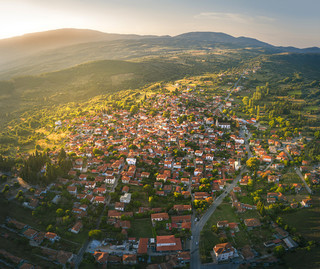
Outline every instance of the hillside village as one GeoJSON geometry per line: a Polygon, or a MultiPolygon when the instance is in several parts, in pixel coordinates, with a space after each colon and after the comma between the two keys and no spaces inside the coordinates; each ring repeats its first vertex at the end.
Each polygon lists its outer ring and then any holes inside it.
{"type": "MultiPolygon", "coordinates": [[[[32,213],[33,224],[15,216],[8,216],[1,226],[1,235],[6,241],[16,237],[25,239],[34,247],[37,254],[50,262],[51,266],[81,266],[85,264],[105,265],[109,268],[133,268],[195,268],[197,258],[203,263],[232,263],[238,265],[274,265],[285,252],[307,244],[301,236],[280,217],[280,212],[295,212],[313,206],[312,188],[320,183],[320,171],[309,160],[293,163],[293,158],[301,156],[304,148],[300,135],[282,140],[274,131],[269,137],[254,135],[267,129],[255,118],[244,118],[228,112],[239,105],[233,98],[243,90],[242,86],[233,87],[221,96],[197,86],[186,87],[177,83],[174,91],[160,92],[144,97],[129,110],[118,108],[114,110],[107,108],[69,120],[56,120],[55,125],[56,130],[65,129],[70,131],[63,148],[46,153],[52,165],[59,163],[62,156],[71,163],[66,175],[45,186],[33,185],[14,196],[8,190],[5,196],[11,203],[18,203],[32,213]],[[214,206],[215,210],[206,223],[201,222],[214,206]],[[200,234],[196,235],[201,224],[200,234]]],[[[21,257],[0,248],[1,259],[19,268],[40,268],[25,257],[21,257]]],[[[44,163],[38,173],[48,174],[49,165],[44,163]]]]}

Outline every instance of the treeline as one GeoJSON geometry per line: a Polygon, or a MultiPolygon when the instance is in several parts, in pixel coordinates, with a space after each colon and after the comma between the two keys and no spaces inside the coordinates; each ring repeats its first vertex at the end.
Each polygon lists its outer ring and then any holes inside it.
{"type": "Polygon", "coordinates": [[[320,160],[320,132],[318,131],[316,132],[315,133],[315,139],[314,139],[308,143],[306,145],[304,149],[304,158],[307,159],[311,159],[311,160],[319,162],[320,160]]]}
{"type": "Polygon", "coordinates": [[[7,157],[3,157],[1,154],[0,157],[0,171],[8,172],[9,171],[14,167],[15,163],[14,159],[9,158],[7,157]]]}
{"type": "Polygon", "coordinates": [[[50,183],[56,180],[60,176],[65,176],[72,167],[72,162],[67,156],[64,150],[62,148],[58,155],[56,160],[53,163],[50,159],[47,153],[45,152],[40,153],[37,151],[24,160],[22,167],[20,171],[20,176],[26,181],[32,184],[36,184],[45,185],[50,183]]]}

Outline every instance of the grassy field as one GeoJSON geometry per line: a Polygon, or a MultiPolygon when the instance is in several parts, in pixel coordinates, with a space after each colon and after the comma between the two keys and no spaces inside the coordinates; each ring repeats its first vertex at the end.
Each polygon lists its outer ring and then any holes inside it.
{"type": "Polygon", "coordinates": [[[309,208],[304,208],[293,213],[289,213],[285,215],[282,216],[284,223],[288,224],[291,226],[296,228],[298,233],[300,233],[308,240],[312,240],[319,241],[320,239],[320,215],[319,198],[317,198],[314,203],[313,207],[309,208]]]}
{"type": "Polygon", "coordinates": [[[239,214],[239,217],[244,220],[244,219],[253,218],[258,218],[259,220],[260,216],[258,212],[256,211],[258,210],[247,210],[246,212],[242,213],[239,214]]]}
{"type": "Polygon", "coordinates": [[[289,173],[284,174],[282,178],[283,179],[283,183],[287,184],[292,183],[290,184],[297,183],[302,183],[300,178],[292,169],[287,172],[289,173]]]}
{"type": "Polygon", "coordinates": [[[19,221],[32,226],[36,228],[43,228],[39,224],[35,222],[35,220],[32,215],[32,211],[19,205],[14,202],[9,202],[2,197],[0,199],[0,222],[2,223],[5,221],[6,217],[9,217],[17,219],[19,221]]]}
{"type": "MultiPolygon", "coordinates": [[[[239,219],[231,205],[232,204],[226,203],[222,203],[210,218],[203,229],[200,236],[200,250],[201,260],[204,262],[209,262],[211,261],[209,257],[213,247],[217,244],[220,243],[218,235],[211,231],[212,226],[217,224],[218,221],[226,220],[230,222],[239,222],[239,219]]],[[[245,237],[244,232],[240,232],[236,233],[236,238],[239,233],[240,235],[238,242],[240,244],[246,244],[245,237]]]]}
{"type": "Polygon", "coordinates": [[[209,228],[213,225],[216,225],[218,221],[226,220],[230,222],[239,222],[239,219],[235,213],[233,208],[232,208],[231,204],[227,203],[222,203],[217,209],[206,224],[205,228],[209,228]]]}
{"type": "Polygon", "coordinates": [[[138,238],[152,238],[153,236],[152,230],[152,226],[150,218],[146,218],[148,219],[135,219],[135,220],[131,222],[131,227],[132,233],[131,231],[130,236],[138,238]]]}
{"type": "Polygon", "coordinates": [[[282,269],[286,268],[299,269],[301,268],[306,269],[316,269],[320,268],[320,247],[315,247],[308,251],[303,249],[296,250],[293,252],[288,253],[284,258],[285,265],[282,267],[276,267],[282,269]]]}

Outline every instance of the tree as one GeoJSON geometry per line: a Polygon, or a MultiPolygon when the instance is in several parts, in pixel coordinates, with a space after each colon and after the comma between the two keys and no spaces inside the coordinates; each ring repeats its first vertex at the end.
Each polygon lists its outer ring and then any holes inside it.
{"type": "Polygon", "coordinates": [[[283,246],[281,245],[277,246],[273,249],[273,251],[274,255],[279,258],[283,256],[285,254],[285,250],[283,246]]]}
{"type": "Polygon", "coordinates": [[[260,116],[260,107],[258,104],[257,109],[257,120],[259,120],[260,116]]]}
{"type": "Polygon", "coordinates": [[[139,110],[138,106],[136,105],[132,105],[130,109],[130,113],[132,114],[136,114],[139,110]]]}
{"type": "Polygon", "coordinates": [[[103,234],[101,230],[92,230],[90,231],[89,232],[89,237],[92,238],[97,239],[101,239],[103,235],[103,234]]]}
{"type": "Polygon", "coordinates": [[[8,184],[6,184],[3,189],[2,192],[3,193],[5,193],[9,191],[9,189],[10,189],[8,184]]]}
{"type": "Polygon", "coordinates": [[[58,217],[62,217],[64,213],[64,210],[60,208],[56,210],[56,213],[58,217]]]}
{"type": "Polygon", "coordinates": [[[242,99],[243,104],[246,106],[248,106],[249,102],[249,98],[250,97],[246,96],[242,99]]]}
{"type": "Polygon", "coordinates": [[[165,111],[164,111],[162,116],[165,118],[170,118],[171,113],[169,113],[171,112],[167,110],[165,111]]]}
{"type": "Polygon", "coordinates": [[[211,228],[211,229],[214,233],[218,233],[219,230],[218,229],[217,225],[213,225],[211,228]]]}
{"type": "Polygon", "coordinates": [[[246,164],[248,168],[252,171],[257,171],[259,167],[260,163],[259,159],[255,157],[251,157],[251,158],[247,160],[246,164]]]}
{"type": "Polygon", "coordinates": [[[46,229],[48,233],[49,232],[53,232],[54,230],[54,226],[51,224],[49,224],[46,229]]]}
{"type": "Polygon", "coordinates": [[[16,196],[17,199],[21,197],[23,197],[23,191],[21,190],[19,190],[16,196]]]}
{"type": "Polygon", "coordinates": [[[275,121],[273,119],[269,121],[269,125],[271,128],[275,126],[275,121]]]}

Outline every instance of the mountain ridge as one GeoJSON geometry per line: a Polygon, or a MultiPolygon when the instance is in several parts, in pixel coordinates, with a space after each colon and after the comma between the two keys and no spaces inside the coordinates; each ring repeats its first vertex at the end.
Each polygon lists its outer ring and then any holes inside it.
{"type": "Polygon", "coordinates": [[[242,36],[236,37],[220,32],[189,32],[174,36],[168,36],[138,35],[105,33],[88,29],[77,29],[67,28],[36,33],[0,40],[0,79],[9,79],[15,76],[39,74],[67,68],[90,61],[101,60],[129,60],[140,59],[144,57],[157,57],[186,52],[190,50],[202,50],[207,53],[216,49],[242,49],[251,48],[260,49],[269,54],[286,52],[293,53],[320,53],[320,48],[314,47],[302,49],[291,47],[280,47],[274,46],[256,39],[242,36]]]}

